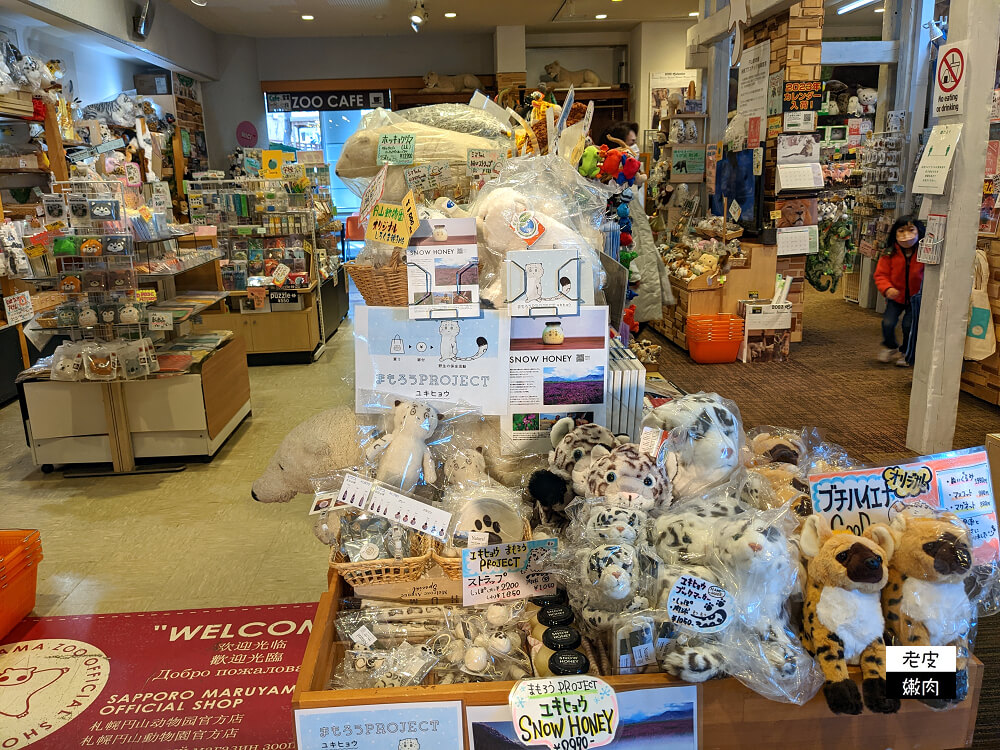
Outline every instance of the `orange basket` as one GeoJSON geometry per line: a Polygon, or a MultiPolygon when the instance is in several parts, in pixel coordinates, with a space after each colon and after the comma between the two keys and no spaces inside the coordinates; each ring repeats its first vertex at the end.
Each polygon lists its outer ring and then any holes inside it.
{"type": "Polygon", "coordinates": [[[37,582],[37,565],[43,558],[38,530],[15,530],[0,530],[0,638],[4,637],[26,616],[31,612],[35,605],[37,582]]]}
{"type": "Polygon", "coordinates": [[[694,361],[704,364],[736,362],[744,333],[744,320],[739,316],[728,314],[690,316],[687,320],[686,330],[689,353],[694,361]]]}

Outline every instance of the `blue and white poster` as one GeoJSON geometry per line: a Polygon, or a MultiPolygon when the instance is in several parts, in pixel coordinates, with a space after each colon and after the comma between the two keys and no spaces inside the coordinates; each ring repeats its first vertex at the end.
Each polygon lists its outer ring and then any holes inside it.
{"type": "Polygon", "coordinates": [[[333,748],[349,748],[353,750],[438,750],[463,747],[462,704],[458,700],[449,702],[397,703],[379,705],[333,707],[299,710],[295,712],[296,735],[299,750],[329,750],[333,748]]]}
{"type": "Polygon", "coordinates": [[[486,415],[499,415],[507,412],[509,334],[509,318],[494,310],[483,310],[479,317],[442,320],[410,320],[407,307],[355,307],[355,366],[356,408],[359,413],[371,410],[365,406],[372,391],[415,399],[440,407],[462,403],[477,407],[486,415]]]}

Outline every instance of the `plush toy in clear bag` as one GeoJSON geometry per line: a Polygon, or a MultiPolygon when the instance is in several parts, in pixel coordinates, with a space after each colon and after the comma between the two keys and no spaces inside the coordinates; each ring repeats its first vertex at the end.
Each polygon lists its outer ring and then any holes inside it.
{"type": "Polygon", "coordinates": [[[676,474],[671,476],[676,494],[680,499],[695,496],[713,485],[726,481],[740,465],[742,448],[745,441],[739,410],[734,403],[713,393],[688,394],[655,408],[643,419],[643,428],[654,428],[670,433],[660,447],[657,456],[658,463],[676,462],[676,474]]]}
{"type": "Polygon", "coordinates": [[[801,532],[800,546],[803,557],[808,561],[804,597],[802,643],[816,658],[824,676],[824,696],[831,711],[838,714],[860,714],[865,706],[874,713],[896,713],[901,701],[887,696],[886,679],[886,655],[883,634],[886,625],[880,599],[889,578],[889,563],[894,554],[895,542],[889,528],[883,524],[870,525],[861,536],[841,531],[834,533],[824,516],[813,515],[806,519],[801,532]],[[848,673],[850,663],[858,664],[862,671],[862,693],[848,673]]]}
{"type": "Polygon", "coordinates": [[[435,463],[427,443],[438,427],[438,413],[433,407],[419,402],[395,400],[392,431],[385,434],[366,447],[365,460],[376,464],[375,478],[404,492],[412,492],[421,479],[430,484],[436,483],[437,477],[435,463]]]}

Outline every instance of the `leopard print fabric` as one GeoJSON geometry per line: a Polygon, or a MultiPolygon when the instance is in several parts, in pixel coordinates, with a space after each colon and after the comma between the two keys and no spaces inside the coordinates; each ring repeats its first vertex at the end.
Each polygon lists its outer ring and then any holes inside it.
{"type": "Polygon", "coordinates": [[[566,480],[571,480],[574,469],[580,461],[590,456],[592,449],[596,446],[600,445],[610,450],[614,448],[616,444],[615,436],[606,428],[597,424],[589,423],[577,427],[567,434],[549,454],[549,470],[566,480]]]}
{"type": "Polygon", "coordinates": [[[590,496],[606,498],[617,505],[645,510],[653,508],[663,509],[671,504],[673,497],[671,481],[664,466],[659,464],[649,455],[641,451],[637,444],[627,443],[607,452],[595,450],[587,482],[590,496]]]}

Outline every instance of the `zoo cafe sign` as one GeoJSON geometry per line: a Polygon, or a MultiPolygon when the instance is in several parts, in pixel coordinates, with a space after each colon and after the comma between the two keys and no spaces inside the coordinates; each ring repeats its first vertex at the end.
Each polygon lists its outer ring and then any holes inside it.
{"type": "Polygon", "coordinates": [[[388,107],[390,102],[390,90],[381,90],[328,91],[308,92],[271,92],[266,94],[266,108],[269,113],[309,111],[342,111],[388,107]]]}

